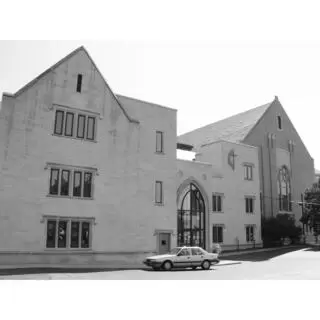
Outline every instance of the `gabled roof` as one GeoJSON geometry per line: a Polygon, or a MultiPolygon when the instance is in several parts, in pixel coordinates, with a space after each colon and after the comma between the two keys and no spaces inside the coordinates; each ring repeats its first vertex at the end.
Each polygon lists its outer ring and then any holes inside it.
{"type": "Polygon", "coordinates": [[[218,140],[224,140],[232,142],[242,142],[245,138],[257,124],[262,117],[271,105],[272,105],[273,101],[266,104],[249,110],[227,118],[189,132],[181,135],[178,138],[178,143],[193,145],[196,150],[203,145],[208,144],[214,142],[218,140]]]}
{"type": "Polygon", "coordinates": [[[105,84],[110,91],[112,95],[116,102],[122,110],[125,115],[130,122],[139,123],[139,121],[134,119],[130,117],[125,109],[122,105],[117,97],[113,92],[95,63],[83,45],[79,47],[66,56],[60,60],[55,64],[46,70],[37,77],[28,83],[16,92],[13,96],[13,97],[17,97],[19,95],[38,81],[44,76],[48,73],[53,71],[56,68],[79,52],[82,51],[86,54],[92,63],[93,65],[99,73],[105,84]]]}

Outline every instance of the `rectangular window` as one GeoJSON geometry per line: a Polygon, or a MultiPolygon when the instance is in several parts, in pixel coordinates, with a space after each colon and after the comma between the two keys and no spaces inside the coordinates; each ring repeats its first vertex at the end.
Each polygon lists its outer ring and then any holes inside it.
{"type": "Polygon", "coordinates": [[[159,131],[156,131],[156,152],[159,153],[163,153],[163,132],[159,131]]]}
{"type": "Polygon", "coordinates": [[[254,211],[254,199],[251,197],[246,197],[245,200],[245,207],[246,213],[253,213],[254,211]]]}
{"type": "Polygon", "coordinates": [[[59,169],[51,169],[50,182],[50,187],[49,194],[54,195],[58,195],[59,189],[59,169]]]}
{"type": "Polygon", "coordinates": [[[246,226],[246,241],[249,242],[254,242],[255,240],[255,236],[254,232],[255,226],[253,225],[250,225],[246,226]]]}
{"type": "Polygon", "coordinates": [[[59,220],[58,229],[58,248],[66,248],[67,244],[67,221],[62,221],[64,220],[60,221],[59,220]]]}
{"type": "Polygon", "coordinates": [[[213,194],[212,199],[212,204],[213,212],[222,212],[222,196],[224,195],[218,194],[213,194]]]}
{"type": "Polygon", "coordinates": [[[60,195],[64,196],[68,196],[69,194],[69,185],[70,171],[68,170],[62,170],[61,179],[61,186],[60,195]]]}
{"type": "Polygon", "coordinates": [[[82,138],[82,140],[85,136],[85,118],[87,118],[83,115],[78,114],[80,115],[78,115],[77,132],[77,136],[78,138],[82,138]]]}
{"type": "Polygon", "coordinates": [[[281,116],[277,116],[278,129],[281,130],[282,130],[282,120],[281,116]]]}
{"type": "Polygon", "coordinates": [[[94,218],[68,218],[60,217],[58,218],[48,218],[47,222],[46,233],[46,248],[77,249],[86,249],[91,248],[91,231],[94,218]]]}
{"type": "Polygon", "coordinates": [[[74,174],[73,195],[75,197],[81,197],[82,177],[82,172],[78,171],[75,171],[74,174]]]}
{"type": "Polygon", "coordinates": [[[87,171],[84,175],[84,188],[83,197],[87,198],[91,198],[92,184],[92,173],[88,172],[87,171]]]}
{"type": "Polygon", "coordinates": [[[80,232],[80,222],[78,221],[72,221],[71,224],[71,239],[70,244],[71,248],[79,248],[80,232]]]}
{"type": "Polygon", "coordinates": [[[48,248],[55,248],[56,246],[56,227],[57,221],[55,220],[48,220],[47,223],[47,229],[46,246],[48,248]]]}
{"type": "Polygon", "coordinates": [[[155,201],[156,203],[161,204],[163,203],[163,186],[161,181],[156,181],[155,188],[155,201]]]}
{"type": "Polygon", "coordinates": [[[95,132],[95,118],[89,116],[87,120],[87,139],[90,140],[94,140],[95,132]]]}
{"type": "Polygon", "coordinates": [[[73,126],[74,118],[74,114],[70,112],[66,112],[66,116],[65,129],[65,136],[72,137],[73,135],[73,126]]]}
{"type": "Polygon", "coordinates": [[[49,194],[57,196],[66,196],[78,198],[92,199],[93,195],[93,177],[95,169],[91,171],[79,168],[71,168],[68,166],[61,166],[61,168],[56,168],[56,165],[50,169],[50,179],[49,194]]]}
{"type": "Polygon", "coordinates": [[[253,180],[253,166],[251,165],[246,165],[248,164],[244,165],[245,175],[245,180],[253,180]]]}
{"type": "Polygon", "coordinates": [[[58,110],[56,112],[55,120],[54,133],[58,135],[62,135],[63,133],[63,127],[64,117],[64,113],[65,112],[58,110]]]}
{"type": "Polygon", "coordinates": [[[94,141],[95,139],[96,125],[96,121],[97,117],[90,115],[86,115],[79,111],[67,111],[59,109],[56,110],[54,127],[54,134],[66,137],[71,137],[80,139],[84,139],[90,141],[94,141]]]}
{"type": "Polygon", "coordinates": [[[223,243],[223,226],[215,225],[213,225],[213,243],[223,243]]]}
{"type": "Polygon", "coordinates": [[[82,74],[78,74],[77,79],[77,86],[76,90],[77,92],[81,93],[82,85],[82,74]]]}

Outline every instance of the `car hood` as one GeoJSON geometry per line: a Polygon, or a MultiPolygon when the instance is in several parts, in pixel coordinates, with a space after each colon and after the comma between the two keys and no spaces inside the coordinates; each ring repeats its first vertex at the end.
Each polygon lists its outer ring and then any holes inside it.
{"type": "Polygon", "coordinates": [[[147,257],[147,259],[158,259],[171,258],[175,256],[176,255],[170,254],[161,254],[163,255],[159,255],[147,257]]]}

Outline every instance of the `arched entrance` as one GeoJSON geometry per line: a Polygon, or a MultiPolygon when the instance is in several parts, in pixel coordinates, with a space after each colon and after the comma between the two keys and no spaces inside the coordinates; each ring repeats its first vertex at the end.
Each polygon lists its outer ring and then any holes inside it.
{"type": "Polygon", "coordinates": [[[177,223],[178,231],[178,246],[199,246],[205,248],[206,243],[205,238],[206,240],[205,225],[206,221],[205,216],[205,202],[203,197],[198,187],[193,183],[189,183],[183,190],[180,194],[178,204],[178,225],[177,223]]]}

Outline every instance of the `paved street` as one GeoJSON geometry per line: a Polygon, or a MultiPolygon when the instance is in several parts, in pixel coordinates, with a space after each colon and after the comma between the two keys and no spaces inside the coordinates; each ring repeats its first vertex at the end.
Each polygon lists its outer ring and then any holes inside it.
{"type": "Polygon", "coordinates": [[[76,273],[67,272],[55,273],[42,273],[11,275],[1,275],[0,279],[36,279],[66,280],[71,279],[78,280],[82,279],[93,280],[238,280],[267,280],[272,279],[279,280],[320,279],[320,251],[314,251],[311,249],[294,249],[284,249],[268,252],[262,252],[242,255],[237,257],[228,257],[228,260],[237,264],[212,267],[210,271],[196,270],[179,270],[168,272],[161,271],[141,270],[103,271],[93,272],[83,271],[76,273]]]}

